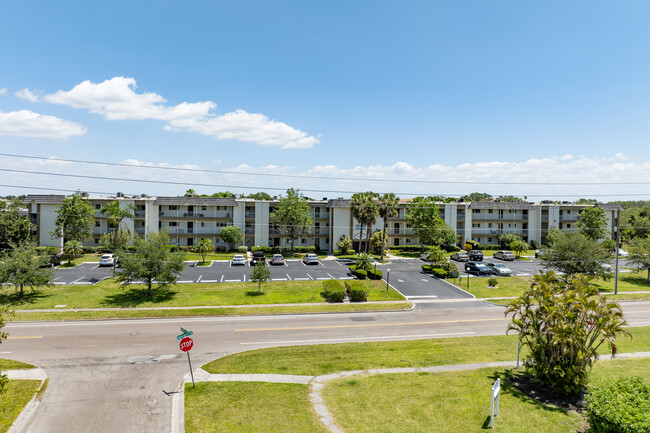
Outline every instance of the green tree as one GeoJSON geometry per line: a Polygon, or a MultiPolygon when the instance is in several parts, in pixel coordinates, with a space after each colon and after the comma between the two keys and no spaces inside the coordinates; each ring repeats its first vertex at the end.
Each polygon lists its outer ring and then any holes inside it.
{"type": "Polygon", "coordinates": [[[243,231],[240,227],[232,225],[233,226],[227,226],[222,228],[220,233],[221,237],[229,246],[230,250],[234,250],[237,244],[242,243],[244,239],[244,235],[243,231]]]}
{"type": "Polygon", "coordinates": [[[630,335],[619,304],[609,303],[590,282],[590,278],[583,275],[574,275],[565,281],[552,272],[541,273],[534,278],[530,288],[507,308],[505,314],[513,316],[507,332],[514,331],[518,334],[520,342],[529,349],[530,353],[523,363],[527,371],[535,378],[536,382],[558,394],[571,395],[576,394],[584,389],[588,381],[588,372],[597,356],[597,350],[604,343],[609,343],[613,356],[616,351],[616,334],[630,335]]]}
{"type": "Polygon", "coordinates": [[[58,238],[62,236],[64,241],[73,240],[81,242],[92,237],[92,231],[95,221],[95,211],[89,200],[83,198],[80,194],[76,193],[69,197],[64,197],[62,203],[58,206],[57,213],[57,217],[55,221],[55,230],[50,233],[53,238],[58,238]]]}
{"type": "Polygon", "coordinates": [[[648,274],[647,278],[647,282],[650,283],[650,236],[645,238],[637,238],[632,240],[629,249],[629,255],[627,258],[627,262],[640,268],[647,270],[648,274]]]}
{"type": "Polygon", "coordinates": [[[370,243],[371,249],[374,254],[381,254],[383,261],[383,252],[386,246],[386,240],[382,231],[376,230],[373,234],[370,239],[370,243]]]}
{"type": "Polygon", "coordinates": [[[251,193],[247,195],[241,194],[240,197],[243,198],[248,198],[258,200],[265,200],[269,201],[273,199],[272,198],[268,193],[262,192],[259,192],[255,193],[251,193]]]}
{"type": "Polygon", "coordinates": [[[576,201],[576,204],[589,205],[594,205],[598,203],[598,199],[581,198],[576,201]]]}
{"type": "Polygon", "coordinates": [[[505,249],[509,248],[511,243],[517,241],[522,241],[523,239],[518,235],[514,233],[504,233],[500,235],[498,240],[501,247],[501,248],[505,249]]]}
{"type": "Polygon", "coordinates": [[[218,192],[211,195],[211,197],[222,198],[232,198],[236,196],[235,194],[229,191],[224,191],[226,192],[218,192]]]}
{"type": "MultiPolygon", "coordinates": [[[[440,211],[435,201],[430,197],[415,197],[406,210],[406,221],[420,241],[421,251],[424,252],[425,245],[442,245],[451,239],[447,239],[449,232],[445,227],[446,225],[440,216],[440,211]],[[444,237],[442,240],[441,235],[444,237]]],[[[454,231],[452,244],[455,244],[457,238],[454,231]]]]}
{"type": "Polygon", "coordinates": [[[257,262],[253,268],[249,277],[252,282],[258,282],[258,294],[261,294],[261,284],[270,280],[271,276],[271,272],[264,262],[257,262]]]}
{"type": "Polygon", "coordinates": [[[428,262],[435,263],[441,262],[445,261],[446,256],[444,251],[439,247],[437,246],[429,246],[426,251],[425,258],[428,262]]]}
{"type": "Polygon", "coordinates": [[[185,192],[184,197],[195,197],[196,195],[196,193],[194,189],[189,189],[185,192]]]}
{"type": "Polygon", "coordinates": [[[66,256],[67,256],[68,260],[68,264],[71,264],[71,260],[77,256],[83,254],[83,248],[82,244],[78,241],[74,240],[69,240],[64,244],[63,251],[66,256]]]}
{"type": "Polygon", "coordinates": [[[609,255],[613,254],[616,250],[616,243],[613,239],[607,238],[608,239],[604,239],[600,244],[600,247],[609,255]]]}
{"type": "Polygon", "coordinates": [[[15,198],[7,204],[0,202],[0,249],[6,249],[15,244],[19,245],[31,242],[33,237],[32,229],[33,225],[30,220],[29,215],[22,214],[21,210],[25,207],[19,199],[15,198]]]}
{"type": "Polygon", "coordinates": [[[485,193],[474,192],[467,195],[461,196],[461,200],[468,202],[473,201],[483,201],[492,200],[493,198],[491,194],[485,193]]]}
{"type": "Polygon", "coordinates": [[[396,217],[398,213],[399,198],[393,193],[385,193],[379,197],[378,204],[378,215],[382,218],[383,222],[382,236],[383,244],[380,255],[381,254],[380,258],[383,262],[384,249],[387,243],[386,239],[387,223],[388,219],[396,217]]]}
{"type": "MultiPolygon", "coordinates": [[[[5,326],[7,321],[6,317],[10,314],[13,314],[13,312],[10,312],[7,307],[0,307],[0,344],[8,337],[7,333],[3,331],[4,326],[5,326]]],[[[8,382],[7,374],[0,374],[0,393],[2,393],[5,387],[8,382]]]]}
{"type": "MultiPolygon", "coordinates": [[[[350,209],[353,216],[359,223],[361,227],[359,242],[359,252],[363,251],[363,239],[364,227],[367,228],[367,237],[369,241],[369,231],[371,227],[376,221],[379,214],[379,210],[377,204],[378,195],[373,192],[369,191],[352,195],[351,200],[350,209]]],[[[367,252],[369,242],[367,242],[365,251],[367,252]]]]}
{"type": "Polygon", "coordinates": [[[521,198],[516,196],[508,195],[501,195],[497,197],[497,200],[501,202],[525,202],[525,198],[521,198]]]}
{"type": "Polygon", "coordinates": [[[99,241],[99,245],[101,249],[107,250],[111,250],[118,251],[126,248],[131,241],[132,236],[130,231],[124,228],[120,228],[118,231],[117,242],[117,249],[115,249],[115,241],[113,232],[105,233],[100,237],[99,241]]]}
{"type": "Polygon", "coordinates": [[[580,213],[580,218],[577,224],[579,232],[588,237],[594,240],[603,239],[608,233],[606,228],[607,224],[607,218],[603,209],[599,207],[586,207],[580,213]]]}
{"type": "Polygon", "coordinates": [[[286,196],[281,196],[275,210],[270,216],[271,223],[278,226],[282,236],[290,238],[291,247],[290,254],[293,256],[295,240],[306,232],[313,225],[314,221],[310,215],[310,208],[307,200],[296,189],[290,188],[287,192],[286,196]]]}
{"type": "Polygon", "coordinates": [[[179,273],[184,269],[183,256],[169,253],[169,235],[164,231],[148,233],[145,237],[137,236],[134,239],[135,252],[128,253],[124,251],[120,253],[120,266],[117,273],[117,281],[122,282],[126,285],[141,281],[147,284],[148,296],[152,297],[152,284],[156,280],[162,288],[176,282],[179,273]]]}
{"type": "Polygon", "coordinates": [[[608,277],[602,265],[605,263],[606,255],[595,241],[579,232],[566,232],[553,228],[548,231],[547,238],[547,246],[542,248],[542,252],[540,259],[543,267],[547,269],[553,269],[568,275],[576,274],[580,273],[592,276],[608,277]]]}
{"type": "Polygon", "coordinates": [[[621,212],[621,235],[628,241],[635,238],[643,238],[650,235],[650,204],[644,203],[644,205],[628,207],[621,212]]]}
{"type": "Polygon", "coordinates": [[[459,239],[459,238],[456,232],[452,227],[447,224],[443,222],[443,223],[436,232],[433,238],[433,245],[439,246],[448,245],[456,245],[459,239]]]}
{"type": "Polygon", "coordinates": [[[205,262],[206,255],[214,250],[214,246],[212,240],[204,238],[203,238],[194,249],[194,251],[199,253],[201,255],[202,259],[202,263],[206,263],[205,262]]]}
{"type": "MultiPolygon", "coordinates": [[[[103,207],[101,212],[107,215],[109,226],[113,228],[114,246],[114,253],[118,248],[118,237],[119,239],[118,231],[120,228],[120,223],[125,219],[135,219],[135,207],[133,203],[128,203],[125,207],[121,207],[120,201],[116,200],[107,204],[103,207]]],[[[125,224],[125,228],[128,229],[125,224]]]]}
{"type": "Polygon", "coordinates": [[[353,245],[352,241],[349,236],[342,235],[339,240],[338,244],[337,245],[342,254],[345,255],[347,254],[349,250],[351,250],[353,245]]]}
{"type": "Polygon", "coordinates": [[[26,244],[21,246],[17,246],[13,251],[3,254],[0,263],[0,283],[14,285],[19,291],[19,297],[22,298],[24,294],[24,286],[31,288],[45,286],[51,286],[53,283],[54,270],[49,267],[45,267],[48,263],[48,257],[45,255],[39,255],[34,244],[26,244]]]}
{"type": "Polygon", "coordinates": [[[509,245],[509,249],[514,252],[517,258],[519,258],[523,252],[525,252],[529,247],[527,243],[525,241],[521,240],[514,240],[516,241],[512,241],[509,245]]]}
{"type": "Polygon", "coordinates": [[[369,271],[373,269],[373,264],[371,258],[371,257],[368,253],[362,252],[358,254],[356,260],[355,258],[356,264],[356,269],[359,270],[369,271]]]}

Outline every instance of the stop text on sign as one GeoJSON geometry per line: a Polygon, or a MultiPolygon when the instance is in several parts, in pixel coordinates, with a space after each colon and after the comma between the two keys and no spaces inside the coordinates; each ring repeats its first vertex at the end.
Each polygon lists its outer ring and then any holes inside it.
{"type": "Polygon", "coordinates": [[[191,338],[187,337],[184,337],[180,342],[179,346],[181,350],[185,352],[189,351],[192,347],[193,345],[193,341],[191,338]]]}

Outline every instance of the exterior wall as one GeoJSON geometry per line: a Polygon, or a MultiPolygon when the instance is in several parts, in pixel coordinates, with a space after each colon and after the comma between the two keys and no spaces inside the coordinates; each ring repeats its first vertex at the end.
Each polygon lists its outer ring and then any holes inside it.
{"type": "Polygon", "coordinates": [[[269,246],[269,202],[259,201],[255,203],[255,246],[269,246]]]}
{"type": "Polygon", "coordinates": [[[62,248],[63,238],[54,238],[49,234],[55,230],[55,223],[57,216],[58,205],[54,204],[40,204],[38,207],[39,231],[39,245],[44,246],[50,246],[62,248]]]}
{"type": "Polygon", "coordinates": [[[534,241],[539,245],[541,245],[542,231],[542,209],[538,206],[528,212],[528,243],[534,241]]]}
{"type": "Polygon", "coordinates": [[[352,227],[350,227],[351,213],[349,208],[332,208],[330,211],[330,217],[331,221],[330,226],[330,248],[335,249],[339,247],[337,245],[341,236],[347,236],[352,238],[352,227]]]}

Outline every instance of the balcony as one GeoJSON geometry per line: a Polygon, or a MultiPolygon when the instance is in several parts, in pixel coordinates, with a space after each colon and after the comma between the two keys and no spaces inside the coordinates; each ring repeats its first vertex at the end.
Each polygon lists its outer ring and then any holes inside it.
{"type": "Polygon", "coordinates": [[[520,214],[510,214],[506,213],[502,214],[494,213],[490,214],[472,213],[472,220],[511,220],[509,221],[516,220],[528,220],[528,215],[520,214]]]}
{"type": "Polygon", "coordinates": [[[136,233],[140,235],[144,235],[145,233],[145,228],[143,227],[136,227],[135,230],[136,233]]]}
{"type": "Polygon", "coordinates": [[[578,214],[571,214],[567,215],[563,214],[561,215],[560,216],[560,221],[577,221],[580,219],[580,215],[578,214]]]}
{"type": "Polygon", "coordinates": [[[244,231],[245,234],[250,235],[255,234],[255,229],[251,227],[246,227],[244,231]]]}
{"type": "Polygon", "coordinates": [[[506,233],[523,234],[527,234],[528,229],[514,228],[505,228],[501,229],[495,228],[472,228],[471,235],[498,235],[506,233]]]}
{"type": "Polygon", "coordinates": [[[254,219],[255,217],[255,212],[245,212],[245,218],[254,219]]]}
{"type": "Polygon", "coordinates": [[[145,216],[145,211],[143,210],[136,210],[134,213],[135,217],[138,218],[144,218],[145,216]]]}

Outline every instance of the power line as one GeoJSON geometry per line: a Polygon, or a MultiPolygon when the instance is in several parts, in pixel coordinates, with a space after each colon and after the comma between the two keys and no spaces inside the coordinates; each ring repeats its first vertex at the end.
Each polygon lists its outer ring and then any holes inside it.
{"type": "MultiPolygon", "coordinates": [[[[514,181],[481,181],[437,180],[389,179],[381,179],[362,177],[346,177],[269,173],[244,172],[240,171],[206,169],[175,167],[151,166],[122,163],[117,163],[49,157],[0,153],[0,156],[15,158],[19,158],[66,162],[95,165],[99,165],[174,171],[180,171],[235,175],[260,176],[286,178],[320,179],[325,180],[359,181],[426,184],[495,185],[511,185],[514,181]]],[[[529,182],[517,181],[516,184],[523,185],[650,185],[650,181],[644,182],[529,182]]]]}

